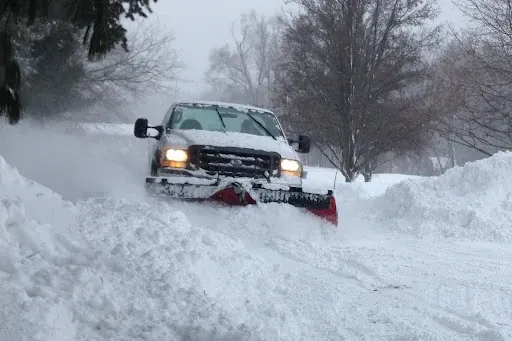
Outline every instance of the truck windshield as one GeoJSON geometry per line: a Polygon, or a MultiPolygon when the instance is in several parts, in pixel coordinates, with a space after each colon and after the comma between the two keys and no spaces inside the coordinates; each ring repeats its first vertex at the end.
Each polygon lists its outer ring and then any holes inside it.
{"type": "Polygon", "coordinates": [[[281,137],[283,136],[277,117],[273,114],[268,112],[254,110],[250,110],[249,113],[237,109],[232,107],[228,107],[209,105],[180,104],[175,107],[172,113],[168,128],[175,129],[190,129],[225,132],[224,131],[250,134],[255,135],[281,137]],[[253,120],[258,120],[259,124],[253,120]]]}

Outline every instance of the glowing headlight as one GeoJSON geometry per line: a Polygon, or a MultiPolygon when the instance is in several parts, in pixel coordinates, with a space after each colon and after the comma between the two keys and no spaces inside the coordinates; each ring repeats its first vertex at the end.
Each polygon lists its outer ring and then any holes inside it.
{"type": "Polygon", "coordinates": [[[281,168],[282,172],[289,175],[300,176],[301,176],[302,172],[302,167],[299,161],[288,159],[282,159],[281,162],[281,168]]]}
{"type": "Polygon", "coordinates": [[[188,157],[188,156],[187,152],[183,150],[170,149],[165,152],[166,160],[172,161],[176,161],[181,162],[187,161],[188,157]]]}

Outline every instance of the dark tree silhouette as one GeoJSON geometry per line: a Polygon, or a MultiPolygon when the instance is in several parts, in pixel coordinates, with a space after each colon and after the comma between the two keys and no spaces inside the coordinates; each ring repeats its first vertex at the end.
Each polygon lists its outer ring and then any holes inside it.
{"type": "Polygon", "coordinates": [[[19,121],[21,114],[21,102],[19,94],[19,90],[21,85],[21,75],[19,66],[13,55],[13,47],[11,38],[7,32],[0,32],[0,115],[7,113],[8,120],[10,124],[15,124],[19,121]]]}

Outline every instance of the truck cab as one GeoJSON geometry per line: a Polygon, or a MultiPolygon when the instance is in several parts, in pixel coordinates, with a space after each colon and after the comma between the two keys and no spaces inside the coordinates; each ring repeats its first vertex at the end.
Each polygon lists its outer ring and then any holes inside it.
{"type": "MultiPolygon", "coordinates": [[[[280,179],[286,178],[286,183],[291,182],[299,186],[304,172],[298,153],[308,153],[310,148],[310,139],[306,136],[300,136],[297,141],[287,139],[279,120],[274,113],[268,110],[245,105],[211,102],[175,102],[167,112],[160,126],[154,127],[157,133],[149,154],[149,175],[154,176],[187,176],[205,178],[227,177],[252,179],[283,183],[280,179]]],[[[139,137],[146,137],[147,123],[142,119],[139,137]]]]}

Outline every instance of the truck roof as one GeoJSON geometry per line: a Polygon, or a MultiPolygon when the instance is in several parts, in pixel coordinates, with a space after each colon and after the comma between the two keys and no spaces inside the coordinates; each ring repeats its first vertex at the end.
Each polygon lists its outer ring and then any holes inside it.
{"type": "Polygon", "coordinates": [[[180,104],[197,105],[216,105],[222,107],[231,107],[241,111],[252,110],[270,113],[275,114],[271,110],[263,108],[245,104],[225,102],[219,101],[195,100],[180,100],[173,103],[176,105],[180,104]]]}

